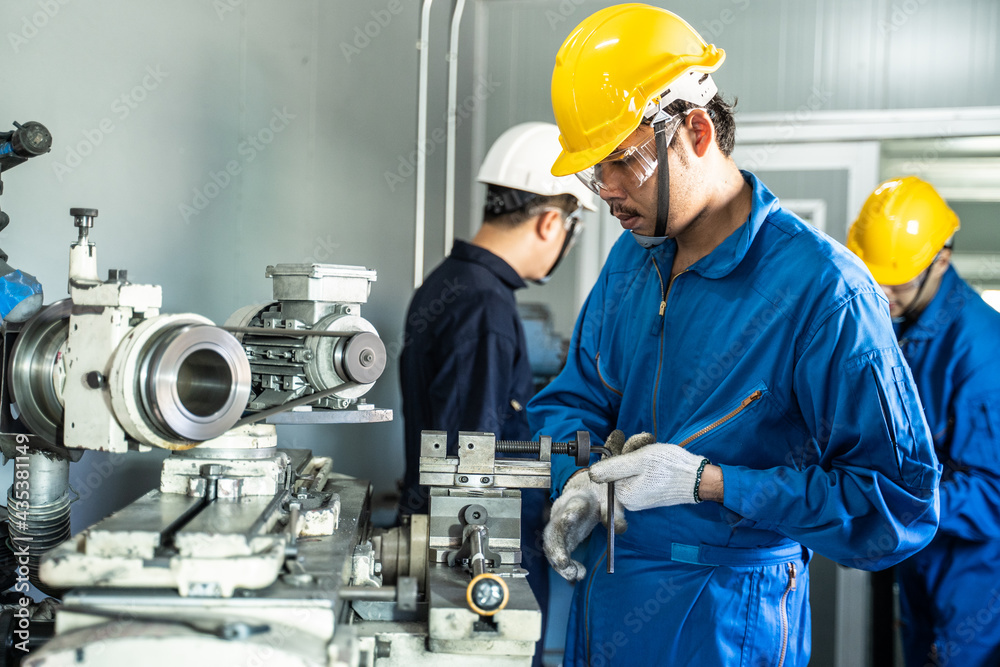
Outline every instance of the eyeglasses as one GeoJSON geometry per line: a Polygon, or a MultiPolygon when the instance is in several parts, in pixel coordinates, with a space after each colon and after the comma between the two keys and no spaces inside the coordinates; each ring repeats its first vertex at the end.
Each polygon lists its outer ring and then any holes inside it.
{"type": "MultiPolygon", "coordinates": [[[[609,182],[630,189],[641,187],[652,175],[657,168],[657,157],[655,133],[638,144],[614,151],[604,159],[592,167],[577,173],[578,179],[599,196],[601,190],[610,190],[609,182]]],[[[666,128],[666,142],[668,146],[686,114],[681,114],[670,119],[666,128]]]]}
{"type": "Polygon", "coordinates": [[[542,211],[557,211],[563,218],[563,227],[567,234],[564,252],[574,245],[584,226],[581,216],[582,206],[569,213],[563,209],[558,207],[546,207],[542,211]]]}
{"type": "Polygon", "coordinates": [[[903,293],[919,289],[929,273],[929,268],[923,271],[911,280],[901,284],[895,285],[881,285],[882,288],[889,290],[895,293],[903,293]]]}
{"type": "Polygon", "coordinates": [[[911,280],[901,284],[895,285],[881,285],[882,289],[887,289],[895,293],[903,293],[908,291],[919,290],[927,279],[932,268],[941,256],[941,253],[946,249],[950,250],[950,246],[947,245],[936,254],[927,267],[911,280]]]}
{"type": "Polygon", "coordinates": [[[567,255],[569,251],[575,243],[583,227],[583,223],[580,214],[582,207],[579,207],[569,214],[563,209],[556,207],[547,207],[542,211],[558,211],[563,217],[563,226],[566,233],[559,253],[554,263],[545,276],[535,281],[540,284],[544,284],[548,282],[563,258],[567,255]]]}

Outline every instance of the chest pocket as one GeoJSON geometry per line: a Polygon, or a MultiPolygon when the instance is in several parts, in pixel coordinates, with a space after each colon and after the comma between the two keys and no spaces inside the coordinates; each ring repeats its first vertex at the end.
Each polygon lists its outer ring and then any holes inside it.
{"type": "Polygon", "coordinates": [[[752,414],[769,394],[765,383],[760,383],[743,396],[691,427],[683,429],[680,438],[676,439],[677,445],[707,456],[714,462],[728,462],[733,453],[742,450],[740,442],[748,432],[755,440],[759,435],[759,425],[755,422],[752,414]],[[715,437],[724,433],[726,437],[725,444],[719,451],[719,445],[712,446],[715,437]],[[717,458],[712,460],[711,454],[717,458]]]}
{"type": "Polygon", "coordinates": [[[595,358],[595,364],[598,375],[604,387],[618,396],[621,397],[623,394],[622,390],[618,388],[618,383],[607,375],[606,364],[602,366],[601,355],[599,351],[595,358]]]}

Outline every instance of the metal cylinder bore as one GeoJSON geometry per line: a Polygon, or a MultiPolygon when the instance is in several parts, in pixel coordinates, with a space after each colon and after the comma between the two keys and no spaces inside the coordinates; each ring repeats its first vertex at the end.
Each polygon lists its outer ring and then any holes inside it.
{"type": "Polygon", "coordinates": [[[171,449],[186,449],[194,443],[216,438],[231,428],[238,420],[246,404],[250,388],[250,368],[243,348],[232,335],[213,325],[209,319],[193,314],[158,316],[142,322],[128,332],[113,354],[108,381],[108,388],[115,416],[128,434],[140,443],[171,449]]]}
{"type": "Polygon", "coordinates": [[[72,303],[67,299],[55,303],[43,309],[26,324],[17,338],[12,350],[8,372],[9,386],[20,418],[33,433],[53,444],[57,443],[59,430],[63,423],[63,408],[62,395],[66,375],[63,358],[63,354],[68,337],[69,325],[72,303]]]}
{"type": "Polygon", "coordinates": [[[242,347],[233,336],[219,328],[202,324],[184,324],[167,329],[151,339],[141,352],[138,367],[137,386],[146,415],[152,426],[169,438],[173,436],[192,441],[203,441],[220,436],[236,423],[243,411],[249,395],[250,369],[242,347]]]}
{"type": "MultiPolygon", "coordinates": [[[[243,348],[235,338],[206,319],[195,315],[163,315],[142,322],[127,333],[111,359],[110,380],[104,388],[103,381],[92,388],[108,389],[117,418],[130,436],[144,444],[169,447],[171,443],[204,441],[219,436],[233,426],[241,415],[249,396],[250,370],[243,348]]],[[[46,307],[26,324],[15,341],[8,371],[9,384],[18,415],[33,433],[57,445],[63,422],[63,392],[66,380],[64,361],[72,303],[67,299],[46,307]]]]}

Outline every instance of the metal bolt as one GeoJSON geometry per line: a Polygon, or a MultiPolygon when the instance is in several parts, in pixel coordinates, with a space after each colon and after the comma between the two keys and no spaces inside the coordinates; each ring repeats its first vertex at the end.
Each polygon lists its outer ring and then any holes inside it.
{"type": "Polygon", "coordinates": [[[490,478],[485,476],[483,477],[481,477],[480,482],[483,484],[488,484],[490,480],[490,478]]]}
{"type": "Polygon", "coordinates": [[[201,466],[200,471],[201,476],[208,478],[221,476],[222,472],[222,466],[219,464],[206,464],[201,466]]]}
{"type": "Polygon", "coordinates": [[[103,387],[105,382],[104,376],[99,371],[90,371],[84,376],[87,386],[93,389],[98,389],[103,387]]]}
{"type": "Polygon", "coordinates": [[[469,479],[467,476],[461,476],[459,479],[460,483],[468,483],[469,479]]]}
{"type": "Polygon", "coordinates": [[[389,659],[391,656],[391,643],[386,641],[377,639],[375,646],[375,659],[389,659]]]}
{"type": "Polygon", "coordinates": [[[203,464],[200,469],[201,476],[206,480],[204,498],[210,502],[215,500],[218,496],[218,482],[223,472],[223,467],[219,464],[203,464]]]}

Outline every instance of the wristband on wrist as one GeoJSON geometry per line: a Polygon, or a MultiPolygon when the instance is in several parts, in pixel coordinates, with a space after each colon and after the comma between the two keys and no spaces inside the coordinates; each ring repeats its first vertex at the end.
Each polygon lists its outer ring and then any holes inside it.
{"type": "Polygon", "coordinates": [[[700,503],[702,501],[699,495],[699,489],[704,469],[710,462],[707,458],[703,458],[697,470],[693,493],[694,501],[696,503],[700,503]]]}

